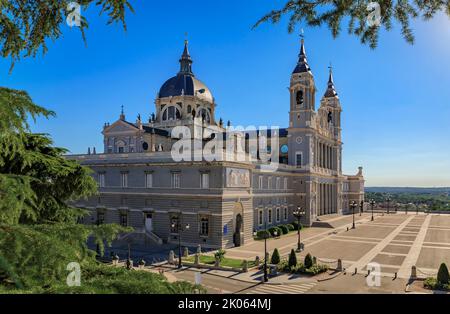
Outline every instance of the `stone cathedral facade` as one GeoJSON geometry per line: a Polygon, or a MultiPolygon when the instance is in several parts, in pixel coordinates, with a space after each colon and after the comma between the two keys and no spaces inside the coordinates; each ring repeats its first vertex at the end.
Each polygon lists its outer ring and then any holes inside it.
{"type": "MultiPolygon", "coordinates": [[[[324,215],[349,213],[349,202],[356,201],[359,205],[364,199],[364,179],[361,167],[355,176],[342,174],[341,103],[335,87],[331,70],[325,92],[320,101],[316,103],[316,85],[306,57],[305,46],[302,40],[299,58],[290,79],[289,127],[270,132],[269,138],[277,136],[278,164],[275,171],[267,171],[259,155],[247,158],[233,160],[225,159],[210,161],[201,160],[175,161],[171,153],[173,145],[180,139],[171,134],[175,127],[184,126],[193,132],[196,127],[206,130],[213,127],[220,136],[232,126],[215,117],[215,100],[210,89],[195,76],[192,67],[192,61],[186,41],[180,64],[180,71],[162,85],[155,101],[154,114],[145,122],[140,115],[135,121],[128,121],[123,111],[116,122],[103,126],[104,152],[99,154],[90,151],[85,155],[68,156],[92,168],[99,187],[99,195],[77,202],[78,207],[88,209],[91,214],[83,223],[113,223],[135,227],[134,235],[158,243],[177,243],[180,238],[183,245],[216,248],[225,248],[240,246],[253,240],[254,232],[267,227],[290,223],[294,220],[293,211],[301,206],[306,213],[302,219],[304,224],[310,225],[324,215]]],[[[241,142],[242,154],[248,157],[249,138],[245,136],[235,140],[238,147],[241,142]]],[[[210,137],[200,141],[204,147],[210,141],[210,137]]],[[[275,147],[268,147],[271,152],[275,147]]]]}

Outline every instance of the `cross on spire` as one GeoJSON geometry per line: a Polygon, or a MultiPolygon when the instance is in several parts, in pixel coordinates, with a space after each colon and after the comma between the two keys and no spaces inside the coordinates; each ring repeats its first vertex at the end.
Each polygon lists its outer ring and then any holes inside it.
{"type": "Polygon", "coordinates": [[[121,105],[121,109],[120,120],[124,121],[125,120],[124,107],[125,106],[121,105]]]}

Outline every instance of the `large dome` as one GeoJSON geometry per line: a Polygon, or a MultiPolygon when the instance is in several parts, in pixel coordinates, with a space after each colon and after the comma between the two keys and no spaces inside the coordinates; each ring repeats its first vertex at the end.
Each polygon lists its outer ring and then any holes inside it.
{"type": "Polygon", "coordinates": [[[197,79],[195,77],[192,71],[192,64],[193,62],[190,56],[188,49],[188,42],[186,41],[183,53],[181,59],[179,60],[180,64],[180,72],[175,76],[166,81],[161,88],[159,92],[159,98],[171,97],[178,96],[186,95],[191,96],[195,96],[199,98],[207,101],[213,104],[213,98],[212,94],[206,85],[197,79]]]}
{"type": "Polygon", "coordinates": [[[213,97],[211,92],[206,85],[197,79],[191,74],[187,74],[179,73],[179,74],[171,78],[164,83],[161,88],[159,92],[159,96],[160,98],[186,95],[191,96],[196,96],[199,98],[213,103],[213,97]]]}

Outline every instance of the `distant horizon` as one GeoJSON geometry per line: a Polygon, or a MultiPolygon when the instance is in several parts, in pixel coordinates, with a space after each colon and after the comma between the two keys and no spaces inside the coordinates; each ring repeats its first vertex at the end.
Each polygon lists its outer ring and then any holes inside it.
{"type": "Polygon", "coordinates": [[[412,188],[413,189],[450,189],[450,186],[365,186],[365,188],[395,188],[402,189],[400,188],[408,189],[412,188]]]}

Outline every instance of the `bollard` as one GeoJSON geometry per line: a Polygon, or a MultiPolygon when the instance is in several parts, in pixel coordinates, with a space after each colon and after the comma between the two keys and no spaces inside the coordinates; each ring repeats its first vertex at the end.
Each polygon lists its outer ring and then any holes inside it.
{"type": "Polygon", "coordinates": [[[184,249],[184,252],[183,257],[186,258],[189,256],[189,250],[186,246],[184,249]]]}
{"type": "Polygon", "coordinates": [[[215,265],[213,266],[217,267],[220,267],[220,259],[217,255],[215,258],[215,265]]]}
{"type": "Polygon", "coordinates": [[[367,276],[370,276],[371,270],[369,269],[367,273],[367,276]]]}
{"type": "Polygon", "coordinates": [[[248,272],[248,262],[245,260],[243,261],[242,270],[245,274],[246,273],[248,272]]]}
{"type": "Polygon", "coordinates": [[[258,256],[256,256],[255,261],[255,266],[258,267],[260,266],[260,257],[258,256]]]}
{"type": "Polygon", "coordinates": [[[337,271],[342,271],[343,270],[342,261],[341,259],[338,259],[337,271]]]}
{"type": "Polygon", "coordinates": [[[200,243],[197,248],[197,254],[201,254],[202,252],[200,243]]]}
{"type": "Polygon", "coordinates": [[[397,278],[397,274],[398,276],[397,272],[395,272],[394,277],[393,279],[396,280],[397,278]]]}
{"type": "Polygon", "coordinates": [[[411,273],[411,279],[416,279],[417,277],[417,270],[416,266],[412,266],[411,273]]]}
{"type": "Polygon", "coordinates": [[[354,274],[355,276],[358,272],[357,268],[355,268],[354,274]]]}
{"type": "Polygon", "coordinates": [[[200,255],[198,252],[196,255],[195,253],[195,258],[194,263],[197,267],[200,263],[200,255]]]}
{"type": "Polygon", "coordinates": [[[172,249],[169,253],[168,262],[169,264],[173,265],[175,260],[175,254],[173,250],[172,249]]]}

